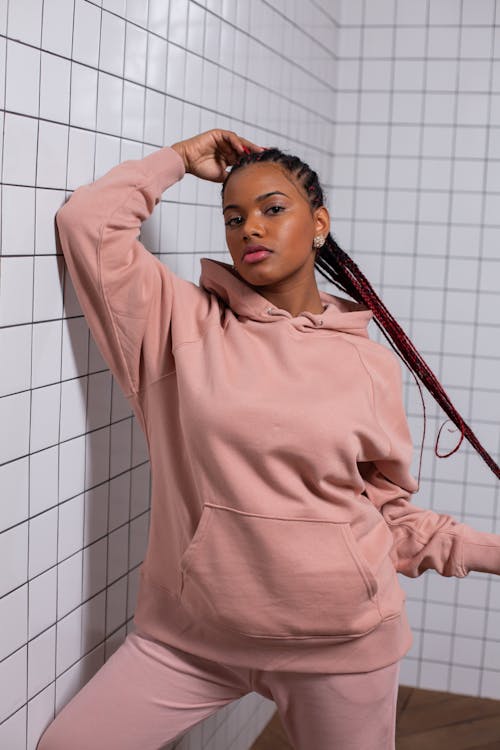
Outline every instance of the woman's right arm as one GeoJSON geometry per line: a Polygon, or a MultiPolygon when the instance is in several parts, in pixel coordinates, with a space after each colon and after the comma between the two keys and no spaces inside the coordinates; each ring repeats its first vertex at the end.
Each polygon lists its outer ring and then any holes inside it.
{"type": "MultiPolygon", "coordinates": [[[[170,147],[165,147],[139,160],[130,160],[120,163],[94,182],[77,188],[55,215],[60,244],[76,294],[98,348],[126,396],[134,395],[144,384],[144,378],[153,380],[173,368],[169,343],[173,295],[174,274],[137,240],[143,222],[151,215],[164,190],[182,178],[185,173],[184,163],[178,153],[170,147]],[[149,373],[140,372],[141,362],[148,362],[149,373]]],[[[192,298],[186,301],[200,304],[202,295],[198,287],[183,281],[192,298]]]]}
{"type": "Polygon", "coordinates": [[[150,216],[165,190],[189,172],[203,179],[220,182],[225,178],[227,165],[233,164],[245,148],[260,150],[257,146],[229,131],[215,129],[155,151],[142,159],[123,161],[91,184],[78,187],[56,215],[60,244],[75,291],[98,348],[126,396],[131,396],[175,368],[172,348],[179,342],[174,339],[183,335],[190,340],[197,335],[196,325],[202,325],[209,312],[210,300],[200,287],[177,276],[137,239],[143,222],[150,216]],[[176,310],[180,310],[178,327],[173,324],[176,310]]]}

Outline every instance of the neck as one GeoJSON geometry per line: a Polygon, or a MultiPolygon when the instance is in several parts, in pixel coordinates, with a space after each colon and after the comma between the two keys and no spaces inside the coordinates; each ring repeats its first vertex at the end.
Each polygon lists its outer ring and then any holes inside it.
{"type": "Polygon", "coordinates": [[[310,288],[300,288],[302,287],[280,290],[258,289],[259,293],[267,299],[273,305],[278,308],[286,310],[294,317],[305,311],[315,314],[321,314],[324,310],[324,304],[321,299],[316,284],[310,288]]]}

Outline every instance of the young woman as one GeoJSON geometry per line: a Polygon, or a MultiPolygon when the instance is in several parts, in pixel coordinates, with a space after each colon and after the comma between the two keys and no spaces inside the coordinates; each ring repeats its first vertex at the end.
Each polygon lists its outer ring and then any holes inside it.
{"type": "Polygon", "coordinates": [[[413,643],[397,572],[415,578],[431,567],[444,576],[465,577],[470,570],[500,573],[500,536],[476,530],[445,515],[413,506],[408,499],[419,487],[409,470],[413,448],[403,405],[401,367],[394,353],[369,338],[366,326],[382,305],[350,259],[335,245],[317,176],[306,164],[275,149],[266,150],[231,131],[211,130],[136,160],[124,161],[92,184],[79,187],[56,215],[61,246],[73,284],[92,334],[147,437],[152,471],[151,523],[135,615],[135,630],[46,729],[37,750],[158,750],[221,707],[253,690],[275,701],[292,745],[298,750],[393,750],[399,664],[413,643]],[[188,173],[223,184],[222,208],[232,265],[202,257],[200,285],[181,279],[142,246],[136,236],[166,189],[188,173]],[[317,290],[313,269],[320,259],[334,267],[335,278],[358,302],[317,290]]]}

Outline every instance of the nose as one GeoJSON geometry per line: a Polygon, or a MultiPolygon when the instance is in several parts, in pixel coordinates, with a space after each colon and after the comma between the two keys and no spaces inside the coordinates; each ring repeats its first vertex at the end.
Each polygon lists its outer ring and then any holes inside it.
{"type": "Polygon", "coordinates": [[[244,223],[243,228],[243,235],[244,239],[248,239],[252,236],[262,236],[263,232],[263,226],[261,222],[258,217],[248,216],[244,223]]]}

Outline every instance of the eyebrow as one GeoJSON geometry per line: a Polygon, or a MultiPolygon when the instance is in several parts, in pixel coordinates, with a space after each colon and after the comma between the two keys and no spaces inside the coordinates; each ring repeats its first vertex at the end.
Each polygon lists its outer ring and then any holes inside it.
{"type": "MultiPolygon", "coordinates": [[[[289,196],[286,194],[280,191],[273,191],[257,196],[256,200],[259,201],[263,200],[273,195],[277,194],[282,195],[288,198],[289,196]]],[[[236,208],[240,207],[236,204],[229,204],[223,209],[223,213],[230,208],[236,208]]]]}

